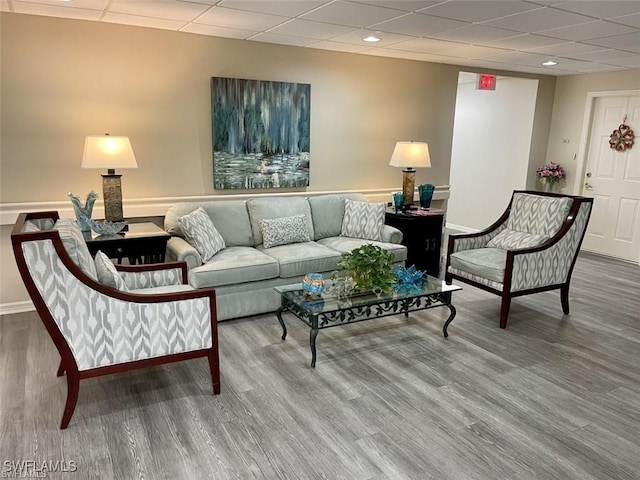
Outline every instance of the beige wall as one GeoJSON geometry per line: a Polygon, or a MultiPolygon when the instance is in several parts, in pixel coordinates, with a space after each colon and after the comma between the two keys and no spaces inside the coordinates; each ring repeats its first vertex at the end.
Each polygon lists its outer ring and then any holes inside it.
{"type": "MultiPolygon", "coordinates": [[[[101,190],[99,171],[79,169],[85,135],[108,133],[130,136],[140,168],[124,171],[123,184],[125,212],[134,199],[229,193],[213,191],[210,98],[210,77],[217,76],[311,83],[311,184],[307,191],[384,188],[399,188],[402,174],[387,164],[397,140],[421,140],[429,142],[433,168],[417,172],[416,183],[448,184],[454,110],[459,67],[454,66],[290,47],[112,24],[2,13],[0,30],[1,58],[0,206],[16,202],[65,201],[68,190],[83,196],[91,189],[101,190]]],[[[551,77],[515,74],[540,80],[532,153],[545,154],[555,79],[551,77]]],[[[4,227],[1,240],[0,305],[27,300],[13,263],[8,244],[8,228],[4,227]]]]}
{"type": "Polygon", "coordinates": [[[550,127],[547,157],[547,162],[554,161],[564,166],[567,172],[567,181],[563,188],[565,192],[578,194],[582,192],[573,190],[579,158],[580,141],[584,129],[590,125],[584,125],[585,108],[587,103],[587,94],[593,92],[640,90],[640,69],[630,70],[630,71],[558,77],[556,87],[555,100],[553,104],[553,113],[550,127]],[[568,144],[562,141],[569,140],[568,144]],[[577,158],[572,158],[575,153],[577,158]]]}

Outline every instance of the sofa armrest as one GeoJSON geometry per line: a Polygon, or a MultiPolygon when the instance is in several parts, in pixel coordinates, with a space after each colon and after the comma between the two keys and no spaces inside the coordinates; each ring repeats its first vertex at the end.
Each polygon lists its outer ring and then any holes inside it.
{"type": "Polygon", "coordinates": [[[382,237],[382,241],[388,243],[401,244],[403,237],[403,233],[398,229],[389,225],[385,224],[383,227],[382,237]]]}
{"type": "Polygon", "coordinates": [[[187,267],[189,270],[203,264],[202,258],[198,251],[184,239],[180,237],[172,237],[168,240],[166,256],[168,260],[175,261],[183,261],[187,263],[187,267]]]}

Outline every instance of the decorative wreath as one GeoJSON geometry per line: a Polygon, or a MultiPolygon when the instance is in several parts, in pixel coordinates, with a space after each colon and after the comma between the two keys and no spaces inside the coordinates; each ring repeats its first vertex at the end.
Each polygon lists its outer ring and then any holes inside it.
{"type": "Polygon", "coordinates": [[[633,130],[629,126],[622,123],[618,128],[614,130],[610,136],[609,144],[611,149],[622,152],[628,149],[631,149],[634,143],[635,136],[633,130]]]}

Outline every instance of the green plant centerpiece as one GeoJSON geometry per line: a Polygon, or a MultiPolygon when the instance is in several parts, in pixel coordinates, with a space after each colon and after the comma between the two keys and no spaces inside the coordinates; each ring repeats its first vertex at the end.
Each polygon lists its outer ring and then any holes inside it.
{"type": "Polygon", "coordinates": [[[337,265],[339,269],[332,276],[333,279],[343,279],[348,276],[354,280],[356,289],[360,291],[371,291],[380,290],[384,292],[390,292],[397,280],[393,271],[394,257],[393,253],[373,244],[366,244],[349,252],[342,253],[342,258],[337,265]]]}

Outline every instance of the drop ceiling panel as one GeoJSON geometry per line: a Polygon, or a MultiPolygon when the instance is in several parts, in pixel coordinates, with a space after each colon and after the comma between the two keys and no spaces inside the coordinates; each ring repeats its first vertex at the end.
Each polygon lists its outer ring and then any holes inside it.
{"type": "Polygon", "coordinates": [[[378,42],[365,44],[368,49],[373,47],[378,48],[410,40],[414,37],[409,36],[387,33],[382,34],[374,30],[364,29],[358,29],[342,35],[332,38],[333,41],[354,44],[363,45],[363,38],[369,35],[375,35],[382,39],[378,42]]]}
{"type": "Polygon", "coordinates": [[[190,33],[227,38],[240,39],[246,39],[261,32],[254,30],[246,30],[200,24],[191,23],[180,29],[180,31],[190,33]]]}
{"type": "Polygon", "coordinates": [[[311,45],[310,47],[319,49],[328,50],[332,50],[351,53],[360,53],[370,49],[369,45],[359,45],[334,41],[321,41],[311,45]]]}
{"type": "Polygon", "coordinates": [[[604,1],[582,0],[580,1],[575,1],[561,2],[554,7],[556,8],[593,17],[606,19],[629,14],[637,13],[638,9],[637,0],[608,0],[604,1]]]}
{"type": "Polygon", "coordinates": [[[287,21],[287,17],[271,15],[260,13],[255,13],[220,7],[216,6],[203,14],[194,22],[198,23],[224,27],[259,31],[268,29],[287,21]]]}
{"type": "Polygon", "coordinates": [[[530,50],[551,45],[555,45],[567,42],[564,40],[551,38],[533,34],[523,34],[496,41],[487,42],[486,45],[498,48],[501,48],[517,50],[530,50]]]}
{"type": "Polygon", "coordinates": [[[589,40],[585,40],[584,43],[623,50],[640,53],[640,32],[629,34],[589,40]]]}
{"type": "Polygon", "coordinates": [[[327,23],[357,27],[365,27],[398,17],[404,13],[398,10],[341,0],[337,0],[302,16],[303,19],[327,23]]]}
{"type": "Polygon", "coordinates": [[[186,22],[191,21],[206,11],[210,6],[199,4],[173,0],[164,0],[161,2],[150,2],[147,0],[112,0],[109,11],[113,13],[119,13],[133,15],[186,22]]]}
{"type": "Polygon", "coordinates": [[[462,44],[426,38],[419,38],[392,45],[388,48],[395,50],[431,53],[441,53],[460,45],[462,44]]]}
{"type": "Polygon", "coordinates": [[[514,31],[481,25],[475,24],[431,35],[431,37],[444,40],[462,42],[475,44],[484,43],[500,39],[504,39],[520,34],[514,31]]]}
{"type": "Polygon", "coordinates": [[[295,19],[278,26],[270,30],[270,33],[310,38],[320,40],[325,40],[354,31],[354,28],[340,25],[335,25],[298,19],[295,19]]]}
{"type": "Polygon", "coordinates": [[[23,3],[21,4],[28,3],[35,5],[44,5],[59,6],[64,8],[97,10],[102,11],[108,6],[110,0],[74,0],[71,2],[66,3],[59,0],[21,0],[19,1],[14,1],[13,4],[23,3]]]}
{"type": "Polygon", "coordinates": [[[581,53],[597,51],[603,48],[578,42],[568,42],[529,49],[533,53],[545,54],[550,55],[570,55],[576,53],[581,53]]]}
{"type": "Polygon", "coordinates": [[[376,29],[381,31],[415,36],[420,37],[429,36],[438,33],[468,25],[463,22],[424,15],[417,13],[412,13],[402,17],[375,25],[376,29]]]}
{"type": "Polygon", "coordinates": [[[512,0],[508,1],[500,0],[491,0],[480,2],[476,0],[457,0],[455,1],[447,1],[421,11],[421,13],[468,22],[477,23],[484,22],[514,14],[536,9],[541,7],[530,3],[512,0]]]}
{"type": "Polygon", "coordinates": [[[280,0],[222,0],[218,5],[222,7],[234,8],[235,9],[281,16],[296,17],[312,10],[329,2],[326,0],[288,0],[284,1],[280,0]]]}
{"type": "Polygon", "coordinates": [[[95,21],[99,20],[102,14],[101,10],[95,10],[71,7],[67,7],[50,5],[43,5],[26,2],[14,2],[12,11],[16,13],[68,18],[84,20],[91,20],[95,21]]]}
{"type": "Polygon", "coordinates": [[[352,0],[356,3],[362,3],[395,9],[407,12],[415,12],[442,2],[442,0],[352,0]]]}
{"type": "Polygon", "coordinates": [[[301,47],[308,46],[318,41],[317,40],[309,38],[304,38],[270,33],[260,33],[252,37],[248,40],[254,41],[279,44],[293,46],[297,46],[301,47]]]}
{"type": "Polygon", "coordinates": [[[178,30],[185,26],[185,21],[180,21],[170,20],[159,18],[155,18],[117,13],[106,13],[101,20],[105,22],[121,24],[144,27],[171,30],[178,30]]]}
{"type": "Polygon", "coordinates": [[[631,27],[601,20],[583,24],[541,31],[540,34],[560,39],[578,41],[596,38],[632,33],[637,30],[631,27]]]}
{"type": "Polygon", "coordinates": [[[487,25],[496,27],[509,29],[527,33],[535,33],[554,28],[565,27],[590,22],[594,20],[589,17],[547,7],[505,17],[487,22],[487,25]]]}
{"type": "Polygon", "coordinates": [[[628,15],[623,17],[616,17],[610,20],[616,23],[634,27],[635,28],[640,28],[640,14],[636,14],[632,15],[628,15]]]}

